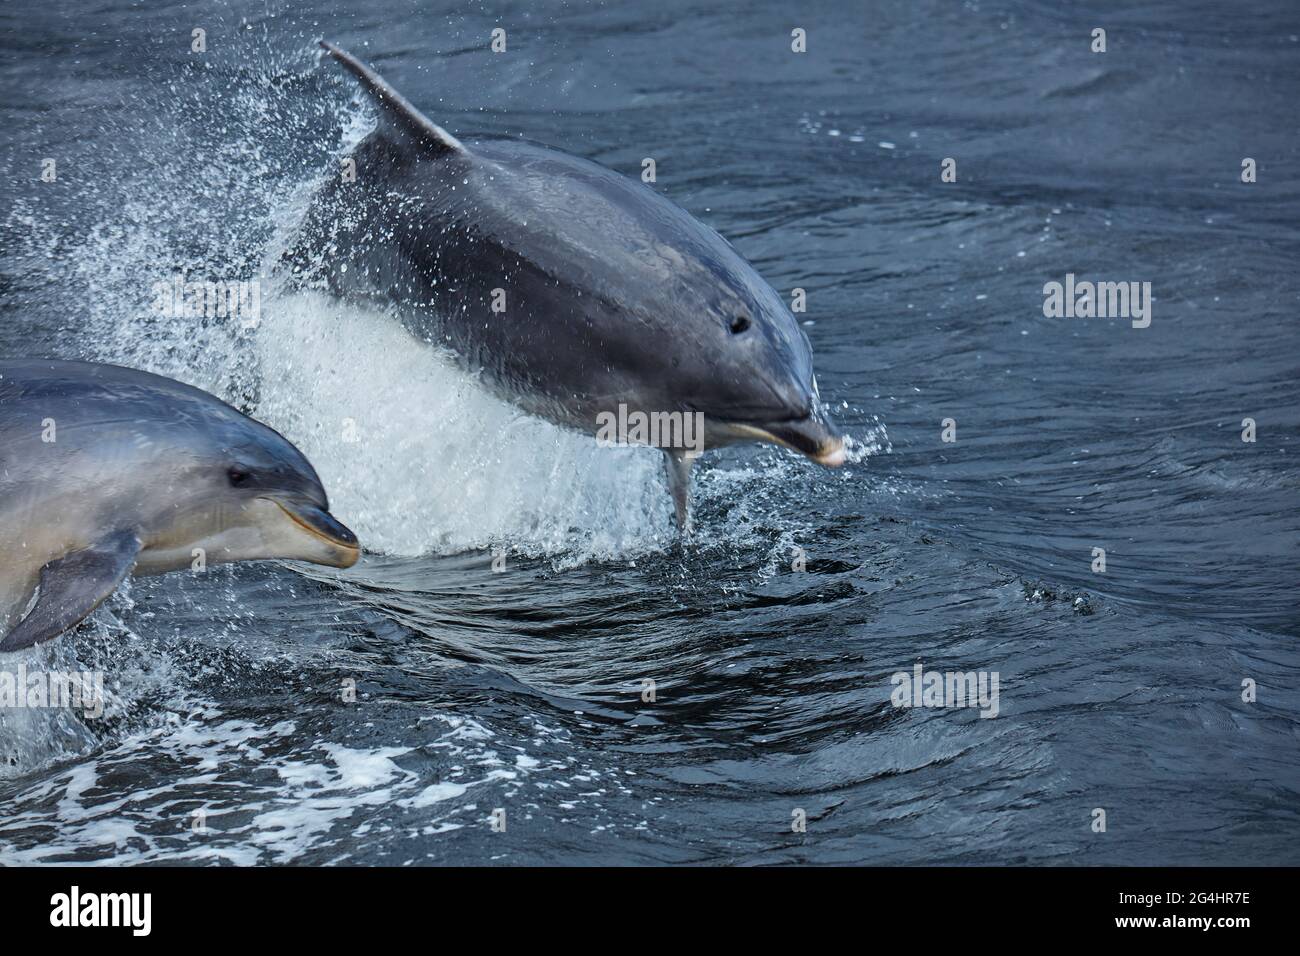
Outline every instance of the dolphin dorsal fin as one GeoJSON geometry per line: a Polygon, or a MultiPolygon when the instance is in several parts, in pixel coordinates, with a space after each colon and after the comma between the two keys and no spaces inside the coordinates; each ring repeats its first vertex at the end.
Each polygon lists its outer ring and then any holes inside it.
{"type": "Polygon", "coordinates": [[[464,145],[445,130],[426,117],[376,73],[348,52],[322,39],[318,44],[342,64],[347,70],[356,76],[377,101],[385,117],[389,120],[405,135],[413,138],[424,147],[435,152],[466,152],[464,145]]]}

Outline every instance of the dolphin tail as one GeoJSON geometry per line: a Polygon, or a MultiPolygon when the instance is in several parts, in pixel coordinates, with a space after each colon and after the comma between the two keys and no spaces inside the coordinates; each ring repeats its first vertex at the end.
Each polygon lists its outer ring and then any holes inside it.
{"type": "Polygon", "coordinates": [[[448,132],[430,120],[376,73],[348,52],[326,40],[319,40],[319,45],[351,72],[374,97],[381,108],[381,119],[402,136],[435,153],[466,152],[464,145],[448,132]]]}
{"type": "Polygon", "coordinates": [[[668,482],[674,505],[677,528],[680,533],[685,534],[690,531],[689,501],[692,469],[696,458],[679,449],[665,449],[668,482]]]}
{"type": "Polygon", "coordinates": [[[141,544],[133,534],[123,533],[103,539],[85,550],[73,552],[47,564],[41,570],[37,603],[30,612],[0,643],[0,652],[18,651],[56,637],[84,619],[109,596],[134,568],[141,544]]]}

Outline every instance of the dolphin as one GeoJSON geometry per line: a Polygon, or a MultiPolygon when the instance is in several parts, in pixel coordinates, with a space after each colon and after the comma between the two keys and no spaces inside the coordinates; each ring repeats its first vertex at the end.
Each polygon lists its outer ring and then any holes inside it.
{"type": "Polygon", "coordinates": [[[88,616],[129,575],[152,575],[208,563],[284,558],[343,568],[356,563],[360,552],[356,536],[329,513],[327,495],[308,459],[284,437],[201,390],[153,374],[111,365],[51,360],[0,360],[0,652],[13,652],[56,637],[88,616]]]}
{"type": "Polygon", "coordinates": [[[645,441],[634,425],[629,439],[664,449],[678,527],[687,527],[691,466],[704,449],[755,439],[786,446],[827,467],[844,463],[846,442],[821,407],[808,340],[783,300],[724,238],[652,189],[597,164],[538,144],[512,139],[460,140],[434,123],[354,56],[323,40],[319,44],[357,78],[379,105],[378,126],[352,152],[342,171],[316,193],[281,262],[295,284],[392,307],[426,343],[446,349],[497,393],[533,415],[597,435],[614,420],[655,419],[668,425],[672,441],[645,441]],[[690,437],[673,416],[693,416],[698,434],[690,437]]]}

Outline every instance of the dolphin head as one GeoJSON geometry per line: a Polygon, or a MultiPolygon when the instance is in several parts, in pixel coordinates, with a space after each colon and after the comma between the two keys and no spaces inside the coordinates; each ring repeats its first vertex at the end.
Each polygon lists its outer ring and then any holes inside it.
{"type": "Polygon", "coordinates": [[[152,486],[164,475],[169,489],[152,505],[142,505],[140,568],[146,572],[190,566],[195,549],[202,549],[208,563],[269,559],[289,559],[342,568],[355,564],[361,554],[356,536],[330,513],[327,495],[314,468],[295,446],[274,430],[211,398],[193,422],[185,419],[163,426],[168,433],[162,452],[150,462],[152,486]]]}
{"type": "Polygon", "coordinates": [[[697,412],[703,414],[706,446],[756,439],[784,445],[826,466],[844,462],[845,440],[820,407],[809,341],[785,301],[726,239],[656,191],[596,164],[530,144],[480,140],[469,152],[426,166],[420,185],[437,196],[442,219],[476,223],[462,240],[446,229],[428,243],[441,254],[440,265],[466,277],[478,273],[485,288],[500,284],[503,271],[526,319],[486,324],[487,345],[509,362],[533,361],[517,377],[550,383],[562,402],[585,393],[597,416],[610,415],[620,403],[643,413],[697,412]],[[508,254],[484,254],[484,246],[504,248],[508,254]]]}
{"type": "Polygon", "coordinates": [[[822,410],[809,341],[785,301],[725,239],[700,224],[679,225],[680,214],[663,214],[664,232],[653,241],[629,243],[628,253],[612,272],[617,275],[617,294],[603,296],[604,304],[620,313],[601,323],[600,349],[616,369],[614,387],[608,391],[644,411],[685,411],[703,414],[705,445],[715,446],[753,439],[783,445],[824,466],[837,467],[845,461],[845,438],[822,410]]]}
{"type": "Polygon", "coordinates": [[[845,457],[845,438],[822,410],[808,339],[779,295],[728,245],[728,255],[700,259],[706,265],[703,280],[689,289],[691,301],[679,302],[677,309],[695,313],[691,324],[700,331],[702,341],[680,340],[666,343],[670,366],[664,372],[692,411],[702,412],[710,444],[752,439],[780,444],[830,468],[841,465],[845,457]]]}

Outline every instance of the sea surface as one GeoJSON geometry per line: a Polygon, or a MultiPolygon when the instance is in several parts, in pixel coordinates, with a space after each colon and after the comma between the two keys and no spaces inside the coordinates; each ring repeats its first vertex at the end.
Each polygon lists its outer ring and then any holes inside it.
{"type": "Polygon", "coordinates": [[[1300,135],[1300,8],[1290,2],[963,2],[779,3],[127,2],[15,1],[0,8],[0,355],[90,358],[159,371],[211,390],[282,431],[307,452],[367,555],[347,572],[271,562],[132,581],[73,634],[0,665],[102,672],[107,702],[99,720],[71,710],[0,710],[0,864],[1300,864],[1300,135]],[[659,190],[727,237],[784,297],[802,287],[822,398],[854,441],[849,465],[829,472],[776,447],[745,446],[709,453],[697,470],[694,535],[677,539],[658,452],[608,448],[520,413],[410,336],[392,316],[283,287],[272,269],[316,188],[375,121],[356,84],[314,47],[322,36],[351,49],[454,135],[519,135],[638,176],[653,157],[659,190]],[[1087,280],[1151,283],[1151,319],[1044,317],[1044,283],[1087,280]],[[156,282],[258,281],[260,322],[159,314],[156,282]],[[917,668],[997,676],[996,717],[971,707],[896,707],[890,695],[917,668]]]}

